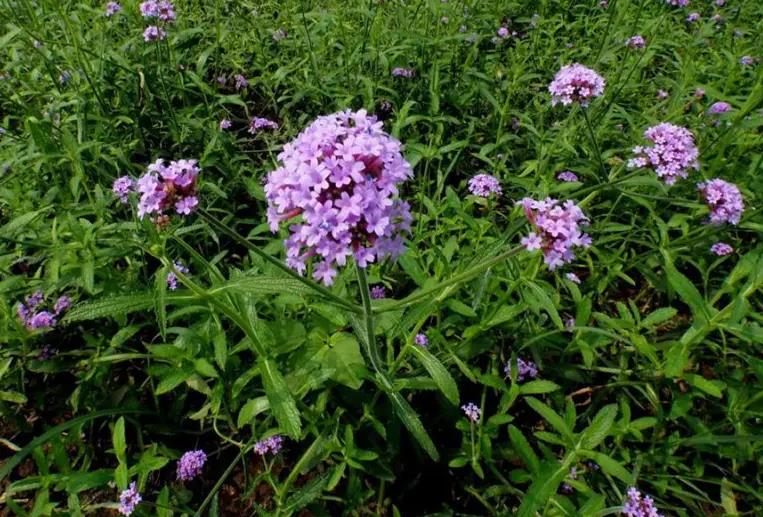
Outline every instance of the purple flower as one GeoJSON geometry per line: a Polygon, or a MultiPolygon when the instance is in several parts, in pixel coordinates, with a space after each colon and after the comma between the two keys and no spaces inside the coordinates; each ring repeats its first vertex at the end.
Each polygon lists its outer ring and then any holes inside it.
{"type": "Polygon", "coordinates": [[[688,5],[689,4],[689,0],[666,0],[666,4],[673,6],[684,7],[688,5]]]}
{"type": "Polygon", "coordinates": [[[721,101],[715,103],[710,106],[708,110],[708,114],[717,115],[721,114],[726,113],[732,110],[732,108],[730,104],[726,102],[721,101]]]}
{"type": "Polygon", "coordinates": [[[225,118],[219,122],[219,128],[221,131],[229,129],[232,125],[232,123],[229,119],[225,118]]]}
{"type": "Polygon", "coordinates": [[[143,33],[144,41],[147,42],[157,41],[165,39],[166,33],[163,29],[156,26],[148,26],[143,33]]]}
{"type": "Polygon", "coordinates": [[[508,28],[504,26],[502,26],[497,30],[497,34],[500,38],[504,39],[508,37],[510,33],[508,28]]]}
{"type": "Polygon", "coordinates": [[[754,64],[756,59],[751,56],[745,55],[746,56],[742,56],[739,60],[739,63],[744,66],[750,66],[754,64]]]}
{"type": "Polygon", "coordinates": [[[344,266],[350,256],[361,269],[388,256],[395,258],[405,250],[402,234],[410,231],[411,216],[408,203],[397,198],[399,184],[412,177],[412,169],[401,153],[402,144],[384,132],[382,123],[364,110],[353,112],[349,110],[318,118],[291,142],[285,145],[278,158],[282,165],[268,175],[265,190],[268,203],[268,218],[272,232],[278,231],[280,223],[300,217],[289,226],[290,236],[285,240],[287,264],[302,274],[309,259],[314,258],[318,263],[314,265],[313,276],[330,285],[336,273],[335,266],[344,266]]]}
{"type": "Polygon", "coordinates": [[[55,315],[47,311],[41,311],[32,315],[29,319],[27,323],[27,328],[31,330],[48,329],[56,325],[56,320],[55,315]]]}
{"type": "Polygon", "coordinates": [[[725,5],[725,0],[715,0],[715,5],[719,7],[721,7],[725,5]]]}
{"type": "Polygon", "coordinates": [[[256,442],[253,448],[256,454],[263,456],[268,453],[276,455],[281,450],[283,443],[283,438],[279,435],[275,435],[266,439],[256,442]]]}
{"type": "Polygon", "coordinates": [[[242,75],[238,74],[234,76],[235,85],[235,89],[240,91],[241,90],[247,87],[248,87],[249,83],[247,79],[242,75]]]}
{"type": "Polygon", "coordinates": [[[710,210],[710,221],[715,224],[729,223],[735,225],[739,223],[742,214],[744,210],[744,203],[743,198],[737,186],[721,179],[716,178],[697,185],[700,194],[707,204],[710,210]]]}
{"type": "Polygon", "coordinates": [[[572,272],[568,272],[565,276],[568,280],[575,284],[580,284],[581,282],[580,278],[574,273],[572,272]]]}
{"type": "Polygon", "coordinates": [[[215,78],[216,82],[221,86],[223,86],[226,84],[227,80],[226,76],[225,75],[221,75],[215,78]]]}
{"type": "Polygon", "coordinates": [[[572,317],[565,319],[564,325],[566,330],[569,331],[573,330],[576,325],[576,319],[572,317]]]}
{"type": "Polygon", "coordinates": [[[177,479],[183,481],[190,480],[201,474],[204,465],[207,459],[207,456],[203,450],[193,450],[184,453],[177,463],[177,479]]]}
{"type": "Polygon", "coordinates": [[[384,299],[386,296],[386,291],[384,287],[385,286],[378,285],[377,286],[373,286],[370,291],[370,295],[372,299],[384,299]]]}
{"type": "Polygon", "coordinates": [[[415,75],[415,71],[412,69],[400,67],[393,68],[391,73],[393,77],[411,78],[415,75]]]}
{"type": "Polygon", "coordinates": [[[44,294],[40,291],[36,291],[33,295],[27,296],[23,303],[19,303],[17,307],[17,314],[19,318],[28,330],[48,330],[56,325],[58,316],[70,307],[71,303],[71,299],[67,296],[61,296],[54,305],[52,312],[48,310],[40,310],[45,301],[44,294]]]}
{"type": "Polygon", "coordinates": [[[627,498],[623,505],[622,514],[627,517],[662,517],[655,508],[653,500],[648,496],[642,497],[642,494],[634,487],[630,487],[627,492],[627,498]]]}
{"type": "Polygon", "coordinates": [[[423,333],[418,333],[414,338],[414,343],[419,346],[423,347],[427,347],[429,342],[428,337],[423,333]]]}
{"type": "Polygon", "coordinates": [[[171,23],[175,21],[176,17],[173,4],[167,0],[162,0],[157,3],[157,17],[162,21],[166,23],[171,23]]]}
{"type": "Polygon", "coordinates": [[[657,93],[657,98],[661,100],[665,99],[669,97],[669,93],[667,91],[660,89],[657,93]]]}
{"type": "MultiPolygon", "coordinates": [[[[531,361],[525,361],[521,358],[517,358],[517,382],[522,383],[528,379],[535,379],[538,375],[537,365],[531,361]]],[[[510,378],[512,366],[511,363],[507,363],[504,368],[504,373],[510,378]]]]}
{"type": "MultiPolygon", "coordinates": [[[[168,288],[173,291],[177,289],[178,285],[178,279],[174,271],[169,271],[166,280],[168,288]]],[[[174,261],[173,263],[176,270],[183,274],[187,274],[191,271],[179,261],[174,261]]]]}
{"type": "Polygon", "coordinates": [[[577,63],[562,67],[556,74],[553,81],[549,84],[548,89],[552,96],[552,106],[560,103],[564,105],[568,105],[578,101],[582,106],[587,106],[590,100],[603,94],[605,85],[605,81],[601,76],[591,69],[577,63]]]}
{"type": "Polygon", "coordinates": [[[167,165],[164,159],[159,159],[149,166],[147,171],[136,183],[136,190],[141,195],[138,205],[138,214],[141,219],[147,214],[163,214],[166,209],[174,208],[178,214],[188,215],[198,206],[197,190],[197,178],[200,171],[195,160],[183,160],[172,161],[167,165]]]}
{"type": "Polygon", "coordinates": [[[278,42],[284,39],[288,36],[288,33],[282,28],[280,28],[273,32],[272,37],[274,41],[278,42]]]}
{"type": "Polygon", "coordinates": [[[600,8],[605,9],[609,8],[608,7],[608,0],[600,0],[598,4],[600,8]]]}
{"type": "Polygon", "coordinates": [[[651,168],[655,170],[657,176],[664,180],[667,185],[673,185],[677,178],[687,178],[689,168],[699,169],[698,158],[699,154],[694,142],[694,137],[688,129],[668,123],[662,123],[646,130],[644,134],[645,138],[653,142],[654,146],[648,147],[637,146],[632,149],[635,155],[628,163],[629,167],[651,168]]]}
{"type": "Polygon", "coordinates": [[[574,493],[574,488],[566,482],[562,484],[560,489],[562,493],[568,495],[574,493]]]}
{"type": "Polygon", "coordinates": [[[474,195],[481,197],[489,197],[492,193],[499,197],[502,193],[502,189],[499,180],[492,175],[484,174],[477,174],[468,181],[468,190],[474,195]]]}
{"type": "Polygon", "coordinates": [[[124,205],[128,202],[128,195],[133,191],[134,187],[134,181],[128,176],[123,176],[118,178],[113,182],[112,191],[124,205]]]}
{"type": "Polygon", "coordinates": [[[569,171],[564,171],[559,173],[557,176],[557,180],[565,182],[575,182],[579,181],[578,177],[574,172],[567,170],[569,171]]]}
{"type": "Polygon", "coordinates": [[[690,23],[692,23],[697,22],[700,18],[701,17],[700,13],[696,12],[692,12],[687,16],[686,21],[690,23]]]}
{"type": "Polygon", "coordinates": [[[54,312],[56,316],[60,315],[64,311],[66,311],[71,305],[71,298],[65,295],[60,297],[59,297],[54,306],[54,312]]]}
{"type": "Polygon", "coordinates": [[[248,133],[254,134],[261,130],[268,129],[274,130],[279,128],[278,123],[269,119],[260,117],[254,117],[250,122],[248,133]]]}
{"type": "Polygon", "coordinates": [[[63,86],[65,86],[71,79],[71,73],[67,70],[63,70],[59,76],[59,83],[63,86]]]}
{"type": "Polygon", "coordinates": [[[106,17],[110,17],[114,15],[122,10],[122,6],[118,3],[113,1],[106,3],[105,14],[106,17]]]}
{"type": "Polygon", "coordinates": [[[712,21],[717,24],[721,24],[723,21],[723,19],[721,15],[717,13],[711,17],[711,19],[712,21]]]}
{"type": "Polygon", "coordinates": [[[733,247],[723,242],[717,242],[712,245],[710,249],[711,252],[718,256],[725,256],[730,254],[734,251],[733,247]]]}
{"type": "Polygon", "coordinates": [[[46,361],[50,359],[57,354],[58,350],[54,347],[46,343],[42,348],[38,354],[37,359],[41,361],[46,361]]]}
{"type": "Polygon", "coordinates": [[[33,43],[34,48],[39,50],[40,49],[43,47],[43,43],[38,40],[34,40],[33,43]]]}
{"type": "Polygon", "coordinates": [[[120,502],[118,510],[120,514],[127,516],[131,515],[137,506],[142,500],[142,498],[136,487],[136,483],[134,481],[130,483],[129,488],[121,492],[119,498],[120,502]]]}
{"type": "Polygon", "coordinates": [[[626,41],[626,46],[633,49],[642,49],[646,47],[646,42],[644,38],[640,35],[635,35],[631,37],[626,41]]]}
{"type": "Polygon", "coordinates": [[[701,88],[696,88],[693,93],[694,98],[698,99],[702,99],[705,95],[705,90],[701,88]]]}
{"type": "Polygon", "coordinates": [[[475,404],[470,402],[460,407],[470,421],[475,423],[479,421],[481,416],[481,409],[475,404]]]}
{"type": "Polygon", "coordinates": [[[141,13],[143,17],[148,18],[158,17],[158,3],[154,0],[149,0],[141,3],[139,7],[141,13]]]}
{"type": "Polygon", "coordinates": [[[520,241],[528,251],[542,250],[545,262],[551,271],[575,259],[574,248],[579,247],[588,248],[592,242],[590,236],[582,232],[580,226],[586,224],[588,220],[581,210],[573,201],[569,200],[561,204],[558,200],[550,198],[540,201],[536,201],[530,198],[525,198],[516,203],[523,207],[526,216],[537,232],[532,232],[520,241]]]}

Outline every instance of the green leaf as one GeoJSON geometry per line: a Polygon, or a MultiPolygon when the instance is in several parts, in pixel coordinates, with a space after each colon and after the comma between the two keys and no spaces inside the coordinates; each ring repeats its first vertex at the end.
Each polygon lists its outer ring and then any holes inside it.
{"type": "Polygon", "coordinates": [[[544,461],[536,475],[534,476],[534,480],[527,492],[522,499],[522,503],[519,508],[516,515],[518,517],[535,517],[537,511],[547,504],[550,499],[554,496],[560,484],[568,473],[571,460],[569,455],[561,464],[556,462],[548,461],[544,461]]]}
{"type": "Polygon", "coordinates": [[[171,391],[189,378],[190,374],[187,370],[183,369],[180,370],[172,369],[162,376],[160,381],[156,388],[155,394],[160,395],[171,391]]]}
{"type": "Polygon", "coordinates": [[[530,289],[530,292],[526,292],[526,295],[535,300],[540,307],[548,314],[552,321],[558,329],[563,329],[564,325],[552,299],[545,290],[535,283],[529,281],[524,284],[530,289]]]}
{"type": "Polygon", "coordinates": [[[229,290],[248,294],[253,296],[262,295],[285,294],[304,295],[312,290],[304,284],[293,278],[274,276],[249,276],[243,275],[210,289],[210,294],[214,294],[221,291],[229,290]]]}
{"type": "Polygon", "coordinates": [[[545,380],[533,380],[520,385],[520,393],[524,395],[541,394],[549,393],[560,389],[560,386],[553,382],[545,380]]]}
{"type": "Polygon", "coordinates": [[[558,432],[563,436],[571,446],[574,442],[574,436],[572,431],[565,422],[562,417],[548,406],[539,400],[528,396],[525,400],[528,405],[542,417],[558,432]]]}
{"type": "Polygon", "coordinates": [[[388,391],[388,395],[392,401],[395,412],[405,426],[418,442],[434,461],[439,461],[439,454],[434,444],[422,424],[417,414],[404,398],[397,391],[388,391]]]}
{"type": "Polygon", "coordinates": [[[729,482],[727,478],[723,478],[721,484],[721,505],[726,513],[726,517],[736,517],[739,515],[736,502],[731,483],[729,482]]]}
{"type": "Polygon", "coordinates": [[[614,403],[603,407],[597,414],[589,427],[583,431],[581,438],[581,447],[591,449],[596,447],[605,439],[614,423],[615,418],[617,414],[617,407],[614,403]]]}
{"type": "Polygon", "coordinates": [[[0,228],[0,236],[11,238],[17,229],[27,228],[30,223],[46,210],[44,209],[28,212],[12,219],[0,228]]]}
{"type": "Polygon", "coordinates": [[[594,460],[600,467],[606,473],[616,477],[628,485],[632,485],[634,481],[633,477],[621,464],[605,454],[594,451],[588,451],[582,450],[580,454],[594,460]]]}
{"type": "Polygon", "coordinates": [[[237,420],[237,425],[240,427],[250,423],[257,415],[264,412],[270,408],[270,405],[267,397],[260,397],[253,399],[249,399],[240,409],[237,420]]]}
{"type": "Polygon", "coordinates": [[[294,439],[299,439],[301,432],[301,428],[300,415],[293,398],[284,379],[273,363],[262,356],[259,360],[259,367],[266,395],[270,403],[271,410],[282,430],[290,437],[294,439]]]}
{"type": "Polygon", "coordinates": [[[69,310],[65,317],[62,320],[63,323],[70,323],[97,319],[127,314],[133,312],[149,309],[154,307],[155,299],[155,293],[136,293],[128,295],[118,296],[79,304],[69,310]]]}
{"type": "Polygon", "coordinates": [[[509,425],[508,430],[509,438],[514,449],[521,458],[529,471],[534,474],[538,474],[540,467],[540,461],[526,438],[518,428],[512,425],[509,425]]]}
{"type": "Polygon", "coordinates": [[[115,454],[120,462],[124,462],[126,459],[126,447],[125,428],[124,417],[120,417],[114,426],[112,433],[112,440],[115,454]]]}
{"type": "Polygon", "coordinates": [[[454,405],[459,405],[459,395],[458,388],[453,378],[443,364],[433,355],[427,350],[419,346],[412,346],[411,349],[418,358],[445,397],[454,405]]]}
{"type": "Polygon", "coordinates": [[[650,328],[656,326],[672,319],[677,314],[677,310],[671,307],[666,307],[664,308],[660,308],[650,313],[647,317],[643,319],[640,326],[643,327],[650,328]]]}
{"type": "Polygon", "coordinates": [[[723,394],[721,387],[719,385],[723,386],[723,384],[718,381],[712,381],[705,378],[700,375],[687,373],[683,376],[690,385],[716,398],[722,398],[723,394]]]}
{"type": "Polygon", "coordinates": [[[672,259],[666,250],[661,250],[665,260],[664,267],[668,282],[684,303],[689,306],[694,317],[698,320],[707,321],[710,317],[705,300],[691,281],[677,270],[674,265],[672,259]]]}
{"type": "Polygon", "coordinates": [[[320,496],[327,484],[332,474],[330,470],[320,475],[311,479],[290,496],[284,503],[284,513],[287,515],[302,509],[320,496]]]}
{"type": "Polygon", "coordinates": [[[339,383],[354,389],[359,389],[363,382],[364,377],[368,375],[365,362],[360,350],[360,345],[353,335],[346,333],[338,333],[331,336],[329,345],[322,360],[322,364],[326,367],[333,370],[329,377],[339,383]]]}
{"type": "Polygon", "coordinates": [[[19,404],[23,404],[27,402],[27,397],[23,394],[18,392],[12,391],[0,391],[0,399],[9,402],[19,404]]]}

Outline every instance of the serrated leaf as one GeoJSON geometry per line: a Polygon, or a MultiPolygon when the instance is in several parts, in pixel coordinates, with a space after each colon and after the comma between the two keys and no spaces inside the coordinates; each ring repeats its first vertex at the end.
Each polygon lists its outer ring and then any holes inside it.
{"type": "Polygon", "coordinates": [[[518,517],[535,517],[537,511],[548,503],[549,499],[553,497],[559,486],[569,471],[570,460],[567,458],[564,462],[560,463],[549,461],[544,461],[535,476],[533,482],[527,492],[522,499],[522,503],[519,508],[516,515],[518,517]]]}
{"type": "Polygon", "coordinates": [[[433,355],[425,349],[419,346],[412,346],[411,349],[420,361],[440,390],[443,394],[453,405],[459,405],[459,395],[458,388],[453,378],[443,364],[433,355]]]}
{"type": "Polygon", "coordinates": [[[434,461],[439,461],[439,454],[434,444],[422,424],[417,414],[404,398],[397,391],[389,391],[388,394],[392,402],[395,412],[405,426],[418,442],[434,461]]]}
{"type": "Polygon", "coordinates": [[[271,409],[279,425],[286,435],[294,439],[299,439],[301,432],[301,428],[300,415],[293,397],[284,379],[273,362],[263,357],[259,358],[259,367],[266,395],[270,404],[271,409]]]}
{"type": "Polygon", "coordinates": [[[240,409],[237,420],[237,425],[241,427],[248,424],[259,414],[264,412],[269,409],[270,405],[267,397],[262,397],[248,400],[240,409]]]}
{"type": "Polygon", "coordinates": [[[540,463],[538,458],[526,438],[519,429],[512,425],[509,425],[508,430],[509,438],[514,449],[521,458],[530,472],[534,474],[537,474],[540,468],[540,463]]]}
{"type": "Polygon", "coordinates": [[[124,417],[120,417],[115,424],[112,433],[112,441],[115,454],[120,463],[124,463],[126,460],[126,447],[125,428],[124,417]]]}
{"type": "Polygon", "coordinates": [[[581,447],[589,449],[595,448],[605,439],[614,423],[615,418],[617,414],[617,407],[614,403],[603,407],[597,414],[589,427],[583,431],[581,438],[581,447]]]}
{"type": "Polygon", "coordinates": [[[548,406],[539,400],[528,396],[525,400],[528,405],[542,417],[558,432],[565,438],[568,444],[572,445],[575,442],[573,433],[562,417],[548,406]]]}
{"type": "Polygon", "coordinates": [[[634,481],[632,475],[618,462],[606,455],[595,451],[580,451],[580,454],[585,456],[595,461],[605,473],[609,474],[616,477],[628,485],[632,485],[634,481]]]}

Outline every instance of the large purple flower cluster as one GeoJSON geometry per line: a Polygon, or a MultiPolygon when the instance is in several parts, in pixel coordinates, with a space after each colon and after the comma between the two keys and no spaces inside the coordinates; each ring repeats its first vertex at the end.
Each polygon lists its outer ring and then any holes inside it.
{"type": "Polygon", "coordinates": [[[183,481],[191,480],[200,474],[206,461],[207,457],[206,453],[202,450],[193,450],[184,453],[177,463],[177,479],[183,481]]]}
{"type": "Polygon", "coordinates": [[[552,96],[552,106],[560,103],[564,105],[568,105],[578,101],[582,106],[586,106],[590,100],[603,94],[605,84],[605,80],[596,71],[577,63],[563,67],[558,71],[553,80],[549,85],[548,89],[552,96]]]}
{"type": "Polygon", "coordinates": [[[742,195],[737,186],[721,179],[717,178],[700,183],[697,186],[700,193],[710,208],[710,221],[716,224],[729,223],[734,225],[738,224],[744,209],[744,203],[742,195]]]}
{"type": "Polygon", "coordinates": [[[581,226],[587,223],[588,219],[577,205],[571,199],[561,204],[557,199],[549,198],[541,201],[537,201],[530,198],[525,198],[516,203],[522,206],[529,221],[537,230],[520,240],[527,250],[542,250],[545,262],[551,271],[574,260],[574,247],[581,247],[585,248],[591,245],[592,241],[589,235],[582,232],[581,226]]]}
{"type": "Polygon", "coordinates": [[[653,142],[652,147],[637,146],[633,148],[634,157],[628,161],[628,167],[646,167],[654,169],[658,177],[664,180],[666,184],[673,185],[677,178],[687,178],[689,168],[699,169],[698,159],[699,153],[692,134],[688,129],[668,123],[661,123],[646,130],[644,134],[645,138],[653,142]]]}
{"type": "MultiPolygon", "coordinates": [[[[145,19],[158,20],[166,24],[170,24],[174,22],[176,18],[176,14],[174,9],[174,5],[168,0],[148,0],[141,3],[139,8],[142,15],[145,19]]],[[[163,40],[166,36],[166,32],[163,28],[156,25],[149,25],[143,32],[144,41],[149,42],[163,40]]]]}
{"type": "Polygon", "coordinates": [[[138,215],[142,218],[147,214],[162,214],[167,210],[174,208],[178,214],[188,215],[195,210],[198,204],[197,191],[197,179],[200,171],[196,160],[187,160],[183,159],[169,162],[169,165],[164,159],[159,159],[149,166],[147,172],[136,181],[136,189],[141,196],[138,205],[138,215]]]}
{"type": "Polygon", "coordinates": [[[285,241],[288,265],[302,274],[310,257],[320,261],[314,266],[313,277],[330,286],[337,272],[335,266],[345,266],[348,257],[353,256],[358,266],[365,268],[368,264],[389,256],[395,258],[405,250],[402,232],[410,232],[411,215],[408,203],[396,198],[399,184],[412,177],[412,169],[401,153],[401,143],[383,131],[382,123],[362,110],[357,112],[346,111],[318,118],[291,142],[285,145],[278,157],[282,165],[268,175],[265,190],[269,205],[268,218],[272,232],[277,231],[281,222],[302,217],[289,226],[291,236],[285,241]]]}
{"type": "Polygon", "coordinates": [[[71,299],[65,295],[58,298],[51,310],[44,309],[45,303],[45,297],[42,292],[38,291],[33,294],[25,298],[24,303],[20,303],[17,307],[17,315],[26,328],[30,330],[50,329],[56,325],[58,317],[71,306],[71,299]]]}
{"type": "Polygon", "coordinates": [[[627,498],[623,505],[622,514],[627,517],[661,517],[661,514],[657,510],[651,497],[642,495],[639,490],[634,487],[630,487],[627,492],[627,498]]]}

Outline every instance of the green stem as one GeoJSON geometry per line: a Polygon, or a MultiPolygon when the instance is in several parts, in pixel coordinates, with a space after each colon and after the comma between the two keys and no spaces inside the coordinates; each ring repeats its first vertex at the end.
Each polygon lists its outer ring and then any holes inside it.
{"type": "Polygon", "coordinates": [[[581,108],[589,133],[601,170],[602,174],[602,180],[606,179],[607,175],[606,170],[604,165],[599,147],[596,139],[595,134],[588,115],[586,108],[581,108]]]}
{"type": "Polygon", "coordinates": [[[245,447],[241,448],[238,454],[226,469],[222,475],[217,481],[194,515],[194,517],[200,517],[205,509],[210,504],[212,500],[234,468],[236,464],[251,447],[255,441],[255,437],[252,437],[247,443],[245,447]]]}
{"type": "Polygon", "coordinates": [[[363,315],[365,330],[367,334],[367,338],[366,342],[368,350],[367,350],[369,358],[375,371],[382,375],[384,374],[380,368],[381,360],[378,349],[376,348],[374,330],[374,320],[368,284],[364,268],[356,267],[358,282],[362,300],[363,308],[363,315]]]}
{"type": "Polygon", "coordinates": [[[207,222],[220,232],[228,236],[274,266],[322,295],[330,301],[358,315],[361,311],[358,307],[339,297],[326,288],[300,275],[282,262],[268,254],[236,232],[225,225],[205,210],[201,209],[199,213],[207,222]]]}

